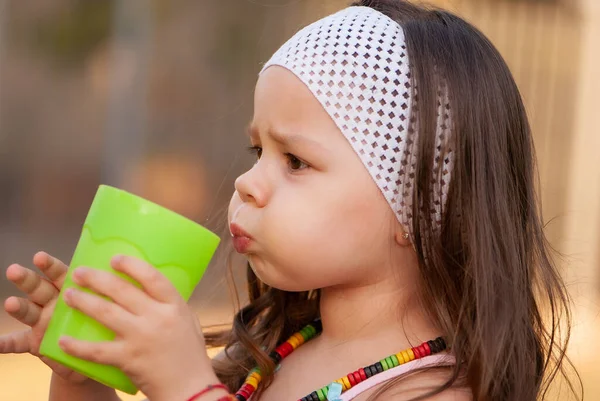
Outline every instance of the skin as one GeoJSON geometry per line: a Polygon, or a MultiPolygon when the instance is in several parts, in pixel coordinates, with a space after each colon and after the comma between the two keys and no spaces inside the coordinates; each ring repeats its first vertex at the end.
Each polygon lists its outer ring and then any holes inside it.
{"type": "MultiPolygon", "coordinates": [[[[338,378],[360,366],[364,366],[419,342],[434,338],[439,335],[415,301],[419,274],[416,254],[386,200],[355,152],[326,112],[301,81],[286,69],[275,66],[266,70],[259,79],[255,92],[253,121],[250,125],[251,145],[257,147],[257,162],[249,171],[237,179],[229,210],[229,218],[253,238],[246,255],[253,269],[262,281],[274,287],[290,291],[299,291],[322,288],[321,312],[323,333],[287,357],[271,386],[260,401],[280,401],[282,393],[299,398],[322,386],[324,378],[338,378]]],[[[419,394],[413,382],[392,399],[402,400],[419,394]]],[[[437,385],[445,380],[438,375],[423,379],[418,385],[437,385]]],[[[450,390],[442,396],[458,400],[450,390]]],[[[357,400],[368,398],[366,393],[357,400]]]]}
{"type": "MultiPolygon", "coordinates": [[[[300,347],[288,357],[261,401],[281,401],[281,394],[296,399],[323,385],[323,378],[333,379],[420,342],[440,335],[415,300],[419,275],[416,256],[393,212],[353,149],[308,89],[290,72],[280,67],[271,67],[260,76],[255,93],[255,112],[250,126],[251,142],[257,152],[257,163],[237,179],[229,210],[229,221],[237,224],[253,238],[245,254],[257,275],[267,284],[288,291],[322,288],[321,314],[323,323],[322,335],[300,347]]],[[[61,343],[66,352],[87,359],[115,365],[126,371],[152,401],[185,399],[208,383],[216,382],[204,345],[198,322],[168,281],[149,265],[135,258],[120,257],[113,259],[112,267],[142,283],[141,290],[113,275],[88,269],[77,269],[76,280],[80,285],[112,299],[113,304],[94,295],[75,291],[65,295],[69,305],[101,321],[118,334],[115,343],[92,344],[65,338],[61,343]],[[168,335],[161,328],[170,327],[168,335]]],[[[14,265],[7,270],[7,277],[26,293],[27,299],[9,298],[4,305],[8,313],[31,327],[30,331],[0,337],[0,352],[36,352],[67,267],[49,255],[39,253],[33,261],[47,277],[42,277],[22,266],[14,265]]],[[[113,399],[114,392],[98,387],[88,380],[50,362],[54,372],[53,387],[62,398],[76,394],[102,394],[94,399],[113,399]]],[[[416,395],[416,389],[442,384],[447,375],[429,374],[407,382],[387,399],[400,401],[416,395]]],[[[458,390],[448,390],[432,399],[438,401],[471,399],[469,394],[458,390]]],[[[201,399],[216,400],[219,393],[201,399]]],[[[357,400],[364,400],[369,394],[363,394],[357,400]]]]}

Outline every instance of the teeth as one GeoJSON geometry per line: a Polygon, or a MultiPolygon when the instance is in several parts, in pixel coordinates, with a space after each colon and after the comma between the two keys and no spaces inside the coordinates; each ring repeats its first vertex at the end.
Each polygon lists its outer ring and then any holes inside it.
{"type": "MultiPolygon", "coordinates": [[[[238,215],[242,208],[246,206],[246,205],[247,204],[243,203],[232,213],[231,223],[234,223],[238,215]]],[[[234,236],[230,228],[230,234],[232,238],[234,236]]]]}

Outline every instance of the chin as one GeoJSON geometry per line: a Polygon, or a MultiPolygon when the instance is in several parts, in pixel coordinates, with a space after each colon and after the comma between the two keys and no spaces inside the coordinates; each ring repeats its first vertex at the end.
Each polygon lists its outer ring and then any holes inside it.
{"type": "Polygon", "coordinates": [[[312,290],[319,287],[311,287],[311,283],[307,283],[291,275],[287,275],[283,272],[275,268],[269,264],[265,265],[264,261],[257,261],[250,258],[248,260],[250,266],[260,281],[273,288],[284,291],[291,292],[300,292],[312,290]]]}

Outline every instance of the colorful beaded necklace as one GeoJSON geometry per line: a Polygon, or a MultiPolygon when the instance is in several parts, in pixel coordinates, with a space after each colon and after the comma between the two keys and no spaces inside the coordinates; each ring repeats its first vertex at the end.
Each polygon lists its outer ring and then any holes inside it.
{"type": "MultiPolygon", "coordinates": [[[[373,364],[348,374],[332,383],[340,383],[342,393],[363,381],[382,372],[413,360],[444,351],[447,345],[441,336],[433,340],[425,342],[418,346],[410,348],[389,356],[373,364]]],[[[301,345],[322,332],[322,321],[318,319],[294,334],[286,341],[269,354],[274,363],[278,365],[281,361],[301,345]]],[[[247,401],[257,388],[262,378],[259,368],[255,367],[249,373],[244,383],[234,396],[239,401],[247,401]]],[[[297,401],[326,401],[331,384],[313,392],[297,401]]]]}

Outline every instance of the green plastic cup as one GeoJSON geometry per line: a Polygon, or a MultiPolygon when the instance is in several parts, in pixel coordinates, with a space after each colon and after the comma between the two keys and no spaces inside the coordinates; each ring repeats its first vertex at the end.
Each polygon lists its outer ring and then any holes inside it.
{"type": "Polygon", "coordinates": [[[129,378],[118,368],[86,361],[69,355],[62,351],[58,344],[60,336],[67,335],[84,341],[111,341],[116,336],[113,332],[95,320],[66,305],[63,297],[65,290],[72,287],[84,290],[72,281],[72,272],[76,267],[83,266],[112,272],[132,282],[134,281],[109,267],[111,258],[117,254],[129,255],[145,260],[159,270],[175,287],[184,300],[188,301],[194,289],[200,281],[220,242],[218,236],[202,226],[174,212],[149,201],[116,188],[100,185],[86,219],[64,283],[40,348],[40,353],[80,373],[112,388],[134,395],[139,391],[129,378]]]}

